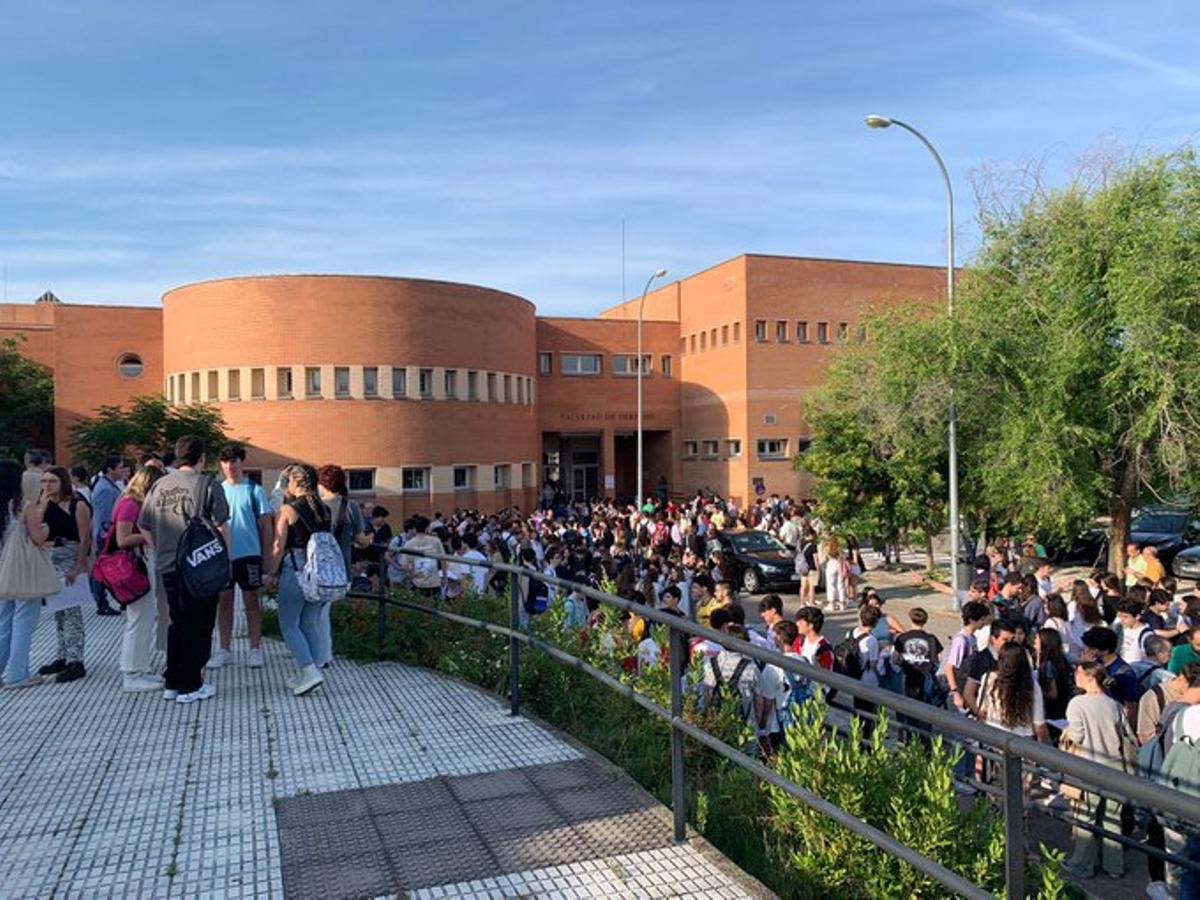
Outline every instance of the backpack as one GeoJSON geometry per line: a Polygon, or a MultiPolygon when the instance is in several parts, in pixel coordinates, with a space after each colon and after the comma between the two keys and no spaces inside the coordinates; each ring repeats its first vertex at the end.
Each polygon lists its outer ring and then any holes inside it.
{"type": "Polygon", "coordinates": [[[799,576],[805,576],[809,574],[811,570],[805,550],[809,546],[805,543],[797,553],[795,559],[795,573],[799,576]]]}
{"type": "MultiPolygon", "coordinates": [[[[1200,744],[1186,737],[1177,736],[1159,771],[1157,781],[1163,785],[1189,795],[1198,795],[1200,782],[1200,744]]],[[[1160,812],[1156,815],[1167,827],[1186,834],[1195,829],[1194,824],[1176,819],[1160,812]]]]}
{"type": "MultiPolygon", "coordinates": [[[[1176,710],[1168,721],[1165,717],[1160,723],[1153,738],[1139,748],[1137,760],[1137,774],[1148,779],[1156,780],[1161,770],[1166,756],[1165,740],[1179,710],[1176,710]]],[[[1165,693],[1159,685],[1153,689],[1163,704],[1165,710],[1165,693]]]]}
{"type": "Polygon", "coordinates": [[[740,659],[736,666],[730,681],[726,682],[723,677],[716,656],[711,656],[708,660],[715,682],[715,686],[711,692],[711,696],[714,701],[720,703],[728,701],[737,702],[742,708],[743,715],[748,713],[738,687],[743,674],[752,661],[744,657],[740,659]]]}
{"type": "Polygon", "coordinates": [[[297,515],[310,527],[310,535],[306,544],[306,559],[303,567],[298,574],[298,581],[305,600],[311,603],[324,603],[345,599],[348,590],[349,580],[345,566],[344,554],[333,533],[328,530],[317,531],[312,525],[321,526],[312,520],[310,512],[296,504],[297,515]]]}
{"type": "Polygon", "coordinates": [[[146,565],[140,555],[133,550],[116,547],[116,524],[109,526],[101,543],[101,549],[92,568],[91,577],[106,588],[120,606],[125,606],[147,595],[151,588],[146,565]]]}
{"type": "Polygon", "coordinates": [[[231,581],[231,563],[229,551],[221,534],[211,521],[210,514],[212,506],[212,479],[204,475],[200,481],[199,492],[193,503],[193,511],[177,544],[175,559],[177,574],[187,596],[194,599],[215,598],[231,581]]]}
{"type": "Polygon", "coordinates": [[[864,673],[864,667],[861,650],[858,639],[851,634],[834,648],[834,672],[859,681],[864,673]]]}
{"type": "Polygon", "coordinates": [[[537,615],[545,612],[549,604],[549,593],[546,583],[528,576],[525,592],[524,605],[526,613],[530,615],[537,615]]]}
{"type": "Polygon", "coordinates": [[[789,693],[787,702],[783,708],[777,710],[777,716],[781,729],[785,730],[799,718],[799,711],[801,706],[815,695],[815,689],[811,680],[805,677],[796,675],[789,671],[783,670],[784,677],[789,687],[789,693]]]}

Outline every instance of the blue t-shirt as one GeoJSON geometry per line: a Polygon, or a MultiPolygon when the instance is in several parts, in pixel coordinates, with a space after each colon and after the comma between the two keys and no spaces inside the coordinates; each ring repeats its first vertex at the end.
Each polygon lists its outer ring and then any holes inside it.
{"type": "Polygon", "coordinates": [[[247,480],[243,480],[237,484],[222,483],[230,513],[229,522],[231,534],[231,559],[259,556],[263,556],[257,520],[259,516],[270,512],[271,508],[261,486],[247,480]]]}

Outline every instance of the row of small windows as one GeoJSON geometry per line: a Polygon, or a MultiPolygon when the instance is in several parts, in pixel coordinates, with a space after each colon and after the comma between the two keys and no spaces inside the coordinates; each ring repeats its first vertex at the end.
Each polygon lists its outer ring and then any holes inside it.
{"type": "MultiPolygon", "coordinates": [[[[603,372],[603,354],[559,353],[559,370],[562,375],[571,376],[600,376],[603,372]]],[[[637,376],[637,354],[613,354],[610,359],[610,370],[614,376],[637,376]]],[[[543,351],[538,354],[540,376],[549,376],[554,373],[553,353],[543,351]]],[[[660,359],[659,373],[665,378],[672,378],[672,356],[663,354],[660,359]]],[[[653,355],[644,353],[640,361],[643,377],[651,376],[653,371],[653,355]]]]}
{"type": "MultiPolygon", "coordinates": [[[[440,399],[532,404],[534,399],[532,379],[526,376],[470,370],[442,369],[440,399]]],[[[431,368],[416,368],[415,393],[410,393],[409,369],[399,367],[390,368],[390,394],[381,385],[380,367],[362,367],[361,397],[366,398],[435,399],[435,370],[431,368]]],[[[168,376],[166,391],[169,402],[221,401],[220,370],[209,370],[168,376]]],[[[296,396],[293,367],[275,368],[275,399],[292,399],[296,396]]],[[[303,367],[303,396],[307,399],[323,398],[322,367],[303,367]]],[[[351,367],[333,367],[333,397],[340,399],[352,398],[351,367]]],[[[249,371],[249,400],[266,400],[267,369],[252,367],[249,371]]],[[[226,392],[223,400],[238,401],[243,399],[242,369],[233,368],[226,370],[226,392]]]]}
{"type": "Polygon", "coordinates": [[[735,344],[741,342],[741,322],[739,321],[691,334],[680,339],[680,354],[693,353],[728,345],[731,341],[735,344]]]}
{"type": "MultiPolygon", "coordinates": [[[[794,343],[811,343],[809,323],[805,321],[795,321],[793,333],[791,320],[776,320],[774,327],[774,339],[776,343],[790,343],[794,332],[794,343]]],[[[830,327],[832,323],[820,321],[815,323],[815,341],[820,344],[827,344],[831,342],[830,327]]],[[[760,319],[755,321],[755,340],[760,343],[768,343],[768,320],[760,319]]],[[[850,340],[850,324],[844,321],[836,323],[836,340],[842,344],[850,340]]],[[[859,324],[855,329],[854,339],[858,342],[864,341],[866,336],[865,326],[859,324]]]]}
{"type": "MultiPolygon", "coordinates": [[[[731,439],[719,440],[709,439],[700,441],[696,440],[683,440],[683,456],[684,460],[707,459],[739,459],[742,455],[742,439],[731,439]]],[[[757,459],[762,460],[783,460],[789,458],[789,438],[761,438],[756,441],[757,459]]],[[[796,453],[804,453],[811,446],[811,439],[801,437],[797,442],[796,453]]]]}
{"type": "MultiPolygon", "coordinates": [[[[402,467],[401,472],[401,489],[406,494],[426,494],[432,490],[432,470],[428,467],[402,467]]],[[[376,489],[375,469],[347,469],[348,486],[351,493],[371,493],[376,489]]],[[[453,466],[453,489],[457,492],[479,490],[477,465],[453,466]]],[[[497,464],[492,466],[492,490],[509,490],[513,483],[513,464],[497,464]]],[[[524,462],[521,466],[522,484],[532,486],[533,465],[524,462]]]]}

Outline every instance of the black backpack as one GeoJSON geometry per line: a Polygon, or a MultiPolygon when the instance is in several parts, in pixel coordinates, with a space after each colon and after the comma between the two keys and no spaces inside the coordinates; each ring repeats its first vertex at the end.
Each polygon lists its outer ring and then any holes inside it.
{"type": "Polygon", "coordinates": [[[834,648],[834,672],[856,680],[861,679],[864,669],[861,651],[858,639],[851,634],[834,648]]]}
{"type": "Polygon", "coordinates": [[[194,599],[214,598],[227,587],[231,579],[231,563],[229,551],[221,534],[211,521],[213,483],[211,478],[203,476],[198,494],[194,499],[192,513],[178,542],[176,550],[176,571],[186,595],[194,599]]]}

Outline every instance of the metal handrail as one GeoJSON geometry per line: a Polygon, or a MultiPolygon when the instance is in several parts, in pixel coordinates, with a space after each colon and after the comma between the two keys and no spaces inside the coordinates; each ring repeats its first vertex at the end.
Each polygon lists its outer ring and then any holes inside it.
{"type": "Polygon", "coordinates": [[[682,718],[684,660],[689,657],[684,634],[712,641],[746,656],[929,724],[952,735],[996,747],[1000,750],[1006,846],[1006,896],[1011,899],[1025,896],[1025,847],[1022,760],[1028,760],[1080,781],[1093,792],[1117,796],[1200,826],[1200,806],[1194,799],[1150,781],[883,689],[855,680],[641,604],[523,566],[398,548],[395,553],[506,573],[509,577],[510,623],[508,627],[389,596],[381,576],[379,593],[351,592],[352,597],[379,602],[378,637],[382,645],[388,604],[507,637],[510,643],[510,695],[512,715],[520,714],[519,658],[521,644],[529,645],[595,678],[672,726],[672,786],[676,841],[686,839],[686,791],[682,740],[685,735],[759,776],[963,896],[982,898],[993,896],[948,869],[793,782],[682,718]],[[519,628],[518,578],[532,579],[577,593],[667,627],[671,637],[671,708],[670,712],[606,672],[519,628]]]}

